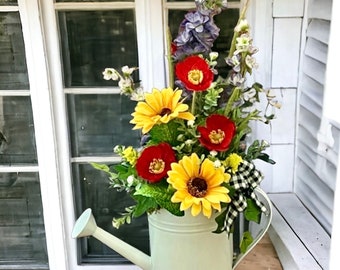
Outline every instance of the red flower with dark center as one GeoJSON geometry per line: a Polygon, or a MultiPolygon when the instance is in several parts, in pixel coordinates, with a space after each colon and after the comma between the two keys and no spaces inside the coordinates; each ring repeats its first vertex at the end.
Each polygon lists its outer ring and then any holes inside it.
{"type": "Polygon", "coordinates": [[[210,86],[214,78],[214,75],[209,66],[207,62],[202,58],[198,56],[194,55],[195,56],[190,56],[186,58],[182,61],[176,64],[175,70],[177,78],[181,80],[184,85],[188,90],[195,91],[202,91],[207,90],[210,86]]]}
{"type": "Polygon", "coordinates": [[[139,158],[137,159],[136,168],[138,175],[150,183],[154,183],[158,182],[167,175],[167,173],[171,168],[171,163],[176,162],[176,157],[174,151],[169,144],[165,143],[161,143],[161,144],[148,147],[143,150],[139,158]]]}
{"type": "Polygon", "coordinates": [[[224,151],[228,149],[231,142],[235,134],[236,126],[234,122],[228,118],[222,115],[214,114],[209,116],[206,120],[206,127],[201,126],[197,127],[197,128],[201,135],[199,139],[200,143],[210,151],[214,150],[217,151],[224,151]]]}

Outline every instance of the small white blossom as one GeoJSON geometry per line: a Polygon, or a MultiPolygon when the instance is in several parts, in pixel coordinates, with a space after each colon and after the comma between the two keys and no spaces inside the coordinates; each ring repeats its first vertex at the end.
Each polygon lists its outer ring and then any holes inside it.
{"type": "Polygon", "coordinates": [[[242,19],[237,25],[234,30],[236,32],[241,32],[248,31],[249,29],[249,25],[247,21],[248,20],[242,19]]]}
{"type": "Polygon", "coordinates": [[[134,182],[134,177],[135,176],[131,175],[127,177],[127,182],[129,186],[133,186],[132,185],[134,182]]]}
{"type": "Polygon", "coordinates": [[[245,34],[237,38],[236,39],[236,51],[239,52],[246,52],[248,51],[251,44],[251,40],[249,36],[245,34]]]}
{"type": "Polygon", "coordinates": [[[129,79],[121,79],[118,84],[119,86],[122,90],[127,88],[131,87],[132,83],[133,82],[129,79]]]}
{"type": "Polygon", "coordinates": [[[256,62],[256,59],[253,57],[249,55],[247,55],[245,59],[245,62],[247,66],[251,69],[255,68],[255,70],[258,66],[256,62]]]}
{"type": "Polygon", "coordinates": [[[144,89],[141,87],[137,88],[131,95],[131,98],[129,99],[136,101],[141,101],[145,100],[144,89]]]}
{"type": "Polygon", "coordinates": [[[243,98],[245,101],[249,101],[253,103],[257,100],[255,98],[256,94],[256,90],[253,88],[251,88],[251,89],[243,94],[243,98]]]}
{"type": "Polygon", "coordinates": [[[134,67],[130,68],[127,66],[123,66],[122,69],[123,74],[126,75],[130,75],[138,68],[134,67]]]}
{"type": "Polygon", "coordinates": [[[115,69],[111,68],[105,68],[105,70],[101,73],[103,74],[103,78],[106,80],[118,80],[119,78],[119,74],[115,69]]]}
{"type": "Polygon", "coordinates": [[[210,150],[210,154],[213,158],[214,157],[219,153],[217,151],[213,150],[211,152],[210,150]]]}
{"type": "Polygon", "coordinates": [[[219,53],[218,55],[218,52],[210,52],[209,56],[211,61],[215,61],[218,57],[219,53]]]}
{"type": "Polygon", "coordinates": [[[187,123],[188,127],[194,127],[195,121],[193,120],[188,120],[187,123]]]}
{"type": "Polygon", "coordinates": [[[190,146],[191,145],[195,144],[194,143],[194,141],[190,139],[189,139],[185,141],[185,144],[190,146]]]}
{"type": "Polygon", "coordinates": [[[221,161],[219,160],[215,160],[214,163],[214,167],[217,168],[221,167],[221,161]]]}

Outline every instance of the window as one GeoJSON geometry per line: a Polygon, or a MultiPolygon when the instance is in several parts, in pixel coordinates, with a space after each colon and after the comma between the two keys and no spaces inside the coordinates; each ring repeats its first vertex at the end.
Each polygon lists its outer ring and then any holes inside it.
{"type": "Polygon", "coordinates": [[[11,269],[15,266],[17,270],[26,267],[35,267],[41,269],[48,269],[48,260],[39,178],[34,125],[30,95],[30,90],[21,22],[18,7],[16,1],[0,1],[0,51],[1,55],[0,64],[0,234],[1,238],[0,245],[0,269],[11,269]]]}

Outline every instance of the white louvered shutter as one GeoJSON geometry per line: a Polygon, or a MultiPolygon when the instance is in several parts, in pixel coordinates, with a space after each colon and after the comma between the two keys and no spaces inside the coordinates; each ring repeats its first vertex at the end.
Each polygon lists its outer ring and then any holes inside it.
{"type": "Polygon", "coordinates": [[[335,123],[328,122],[324,116],[324,88],[330,26],[332,1],[330,0],[313,0],[309,2],[307,17],[308,15],[308,23],[306,37],[306,45],[303,56],[302,72],[300,78],[300,97],[297,142],[297,153],[296,176],[294,188],[297,195],[325,229],[329,233],[331,233],[334,195],[336,172],[336,167],[339,154],[337,150],[339,145],[340,129],[335,123]]]}

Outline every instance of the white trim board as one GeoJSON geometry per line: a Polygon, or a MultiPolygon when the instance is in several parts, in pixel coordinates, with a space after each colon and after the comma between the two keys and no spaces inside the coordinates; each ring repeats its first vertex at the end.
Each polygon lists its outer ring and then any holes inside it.
{"type": "Polygon", "coordinates": [[[284,269],[296,270],[313,269],[328,269],[330,246],[330,237],[322,227],[304,206],[294,193],[282,193],[278,194],[268,194],[273,204],[273,219],[268,233],[272,241],[284,269]]]}

